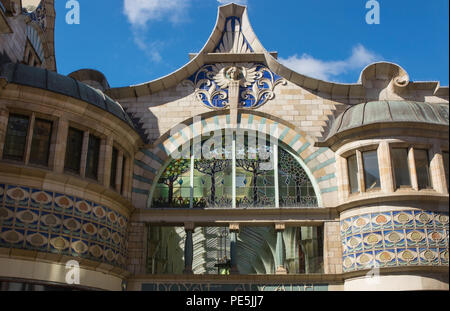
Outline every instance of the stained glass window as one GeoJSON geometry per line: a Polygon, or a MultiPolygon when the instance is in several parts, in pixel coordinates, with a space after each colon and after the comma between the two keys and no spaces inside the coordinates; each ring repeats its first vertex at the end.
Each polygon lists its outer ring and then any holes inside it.
{"type": "MultiPolygon", "coordinates": [[[[272,160],[273,150],[267,146],[266,153],[262,152],[263,156],[249,156],[249,153],[257,153],[245,144],[246,155],[242,157],[237,156],[243,151],[237,148],[236,171],[236,207],[240,208],[257,207],[265,207],[272,208],[276,207],[275,186],[275,173],[272,160]]],[[[232,186],[233,178],[232,160],[223,155],[229,151],[224,147],[223,153],[221,157],[210,159],[194,159],[193,176],[192,202],[194,208],[220,208],[233,207],[233,191],[232,186]]],[[[284,207],[316,207],[318,203],[313,186],[304,170],[297,160],[288,152],[280,148],[278,173],[279,179],[279,206],[284,207]]],[[[171,162],[163,172],[153,194],[152,207],[180,207],[185,208],[190,207],[191,193],[190,181],[191,173],[191,159],[178,159],[171,162]]]]}
{"type": "Polygon", "coordinates": [[[305,171],[295,158],[285,150],[279,148],[279,186],[280,206],[289,207],[310,207],[317,206],[317,199],[312,185],[305,171]]]}
{"type": "Polygon", "coordinates": [[[30,163],[46,166],[48,165],[49,154],[51,137],[52,131],[52,122],[50,121],[39,119],[35,119],[33,135],[30,156],[30,163]]]}
{"type": "Polygon", "coordinates": [[[83,137],[84,133],[83,132],[73,128],[69,128],[68,135],[66,151],[65,164],[65,170],[68,171],[79,174],[80,173],[81,155],[82,151],[83,137]]]}
{"type": "Polygon", "coordinates": [[[29,117],[20,115],[10,114],[9,118],[4,147],[3,156],[4,159],[8,159],[20,161],[24,161],[26,144],[27,137],[29,124],[29,117]]]}

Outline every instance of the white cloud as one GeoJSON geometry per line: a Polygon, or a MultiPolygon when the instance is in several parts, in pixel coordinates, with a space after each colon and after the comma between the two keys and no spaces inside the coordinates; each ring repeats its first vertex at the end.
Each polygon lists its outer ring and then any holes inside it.
{"type": "Polygon", "coordinates": [[[225,5],[223,4],[234,3],[243,5],[247,5],[248,1],[249,0],[217,0],[220,4],[225,5]]]}
{"type": "Polygon", "coordinates": [[[138,27],[144,27],[149,21],[156,20],[161,20],[166,17],[173,23],[179,22],[191,0],[124,0],[124,13],[132,25],[138,27]]]}
{"type": "Polygon", "coordinates": [[[367,65],[374,62],[382,60],[382,57],[373,52],[366,49],[363,45],[359,44],[353,48],[351,56],[347,60],[333,61],[324,61],[313,57],[307,54],[304,54],[300,57],[296,55],[286,58],[280,58],[280,62],[286,66],[304,75],[323,80],[330,81],[335,78],[350,71],[359,69],[362,70],[367,65]]]}

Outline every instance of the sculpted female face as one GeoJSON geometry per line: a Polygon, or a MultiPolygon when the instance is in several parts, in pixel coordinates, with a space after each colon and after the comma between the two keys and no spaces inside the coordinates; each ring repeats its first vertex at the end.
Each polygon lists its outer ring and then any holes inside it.
{"type": "Polygon", "coordinates": [[[235,67],[230,67],[232,68],[228,69],[226,73],[227,77],[231,79],[232,80],[236,81],[240,80],[240,72],[239,68],[235,67]]]}

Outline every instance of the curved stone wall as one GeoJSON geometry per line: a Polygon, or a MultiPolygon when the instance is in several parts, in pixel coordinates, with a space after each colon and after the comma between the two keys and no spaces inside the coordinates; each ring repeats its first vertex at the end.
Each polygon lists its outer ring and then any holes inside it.
{"type": "Polygon", "coordinates": [[[7,248],[22,249],[69,256],[108,264],[115,267],[125,268],[127,252],[127,229],[128,217],[103,205],[77,197],[60,193],[16,185],[0,184],[0,247],[7,248]]]}

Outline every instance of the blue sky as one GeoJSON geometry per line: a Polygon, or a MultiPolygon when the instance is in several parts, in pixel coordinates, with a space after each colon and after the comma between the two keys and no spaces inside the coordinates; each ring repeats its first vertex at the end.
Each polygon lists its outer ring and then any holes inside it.
{"type": "MultiPolygon", "coordinates": [[[[380,25],[370,25],[366,24],[366,0],[240,0],[236,1],[248,5],[248,14],[255,32],[266,49],[279,52],[280,61],[298,72],[326,80],[347,83],[356,83],[361,71],[368,63],[382,60],[396,63],[405,68],[413,81],[440,81],[442,85],[449,86],[449,0],[378,0],[381,10],[380,25]]],[[[216,21],[218,6],[232,1],[216,0],[80,0],[80,25],[66,25],[66,0],[57,0],[56,5],[56,56],[58,72],[67,74],[82,68],[92,68],[104,73],[112,87],[125,86],[147,82],[169,74],[188,62],[188,53],[200,51],[211,34],[216,21]]]]}

